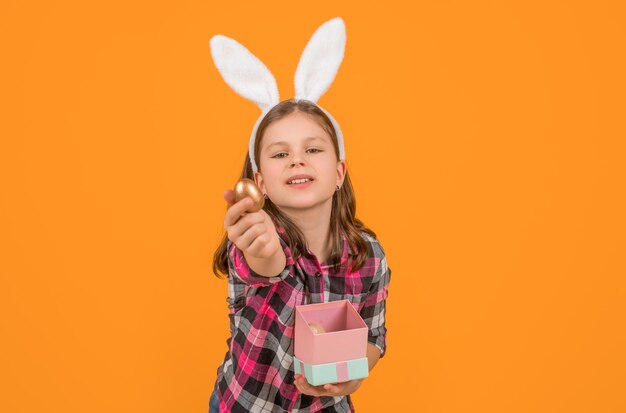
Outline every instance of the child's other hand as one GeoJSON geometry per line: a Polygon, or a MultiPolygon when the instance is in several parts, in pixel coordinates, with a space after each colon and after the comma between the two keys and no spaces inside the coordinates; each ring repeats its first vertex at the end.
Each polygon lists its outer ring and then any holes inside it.
{"type": "Polygon", "coordinates": [[[359,388],[363,380],[364,379],[352,380],[347,382],[332,384],[328,384],[317,386],[310,385],[304,376],[297,373],[294,377],[294,383],[299,391],[304,394],[317,397],[324,396],[343,396],[351,394],[359,388]]]}
{"type": "Polygon", "coordinates": [[[228,238],[241,250],[250,256],[258,258],[271,258],[281,247],[277,231],[269,215],[262,209],[256,212],[245,212],[252,205],[252,201],[248,196],[235,204],[234,191],[228,189],[223,191],[223,196],[229,206],[225,215],[224,223],[224,227],[228,234],[228,238]]]}

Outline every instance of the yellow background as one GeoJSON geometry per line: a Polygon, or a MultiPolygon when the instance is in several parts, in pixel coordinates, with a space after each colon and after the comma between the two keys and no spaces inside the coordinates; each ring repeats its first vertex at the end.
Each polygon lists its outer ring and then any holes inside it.
{"type": "Polygon", "coordinates": [[[347,25],[346,53],[336,79],[319,103],[335,115],[345,134],[347,159],[358,201],[357,215],[379,235],[393,273],[387,307],[388,353],[353,397],[358,412],[626,412],[625,255],[625,12],[622,1],[583,1],[251,2],[161,1],[112,2],[3,0],[0,6],[0,181],[0,411],[5,412],[206,412],[217,367],[225,353],[228,329],[226,284],[211,273],[212,255],[223,233],[224,189],[233,187],[241,170],[251,128],[261,110],[228,88],[212,62],[208,42],[216,32],[237,39],[259,57],[276,76],[282,100],[293,96],[293,77],[300,54],[316,27],[339,15],[347,25]]]}

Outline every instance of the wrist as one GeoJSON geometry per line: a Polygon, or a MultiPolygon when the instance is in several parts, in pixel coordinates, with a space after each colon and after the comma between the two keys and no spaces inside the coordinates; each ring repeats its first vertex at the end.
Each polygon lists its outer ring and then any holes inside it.
{"type": "Polygon", "coordinates": [[[272,255],[266,258],[259,258],[248,255],[244,253],[244,256],[250,268],[257,274],[266,277],[273,277],[278,275],[282,272],[286,265],[286,256],[282,248],[280,246],[272,255]]]}

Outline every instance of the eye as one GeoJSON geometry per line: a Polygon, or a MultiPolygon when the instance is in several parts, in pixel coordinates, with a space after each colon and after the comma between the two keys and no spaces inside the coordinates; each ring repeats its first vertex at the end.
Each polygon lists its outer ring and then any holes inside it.
{"type": "MultiPolygon", "coordinates": [[[[284,157],[278,155],[286,155],[286,153],[282,152],[275,155],[271,156],[271,158],[275,158],[280,159],[284,157]]],[[[323,151],[317,148],[311,148],[307,150],[317,151],[313,153],[323,152],[323,151]]]]}

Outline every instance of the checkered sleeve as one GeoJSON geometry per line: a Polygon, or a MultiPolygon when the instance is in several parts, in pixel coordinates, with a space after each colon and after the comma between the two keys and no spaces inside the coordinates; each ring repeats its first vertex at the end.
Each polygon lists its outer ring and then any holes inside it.
{"type": "Polygon", "coordinates": [[[386,299],[388,295],[388,288],[391,276],[391,270],[388,266],[384,250],[377,240],[372,245],[374,254],[374,258],[377,263],[375,274],[370,287],[367,297],[365,298],[363,307],[360,313],[369,329],[368,334],[368,342],[373,344],[381,350],[381,358],[386,354],[386,334],[387,330],[385,326],[386,306],[386,299]]]}
{"type": "Polygon", "coordinates": [[[281,246],[286,256],[286,263],[285,267],[280,274],[272,277],[268,277],[258,274],[249,267],[242,250],[237,247],[229,238],[227,244],[229,264],[229,272],[231,276],[236,278],[246,284],[253,286],[263,286],[272,284],[283,280],[293,274],[293,266],[294,262],[291,253],[290,249],[284,240],[279,237],[281,246]]]}

